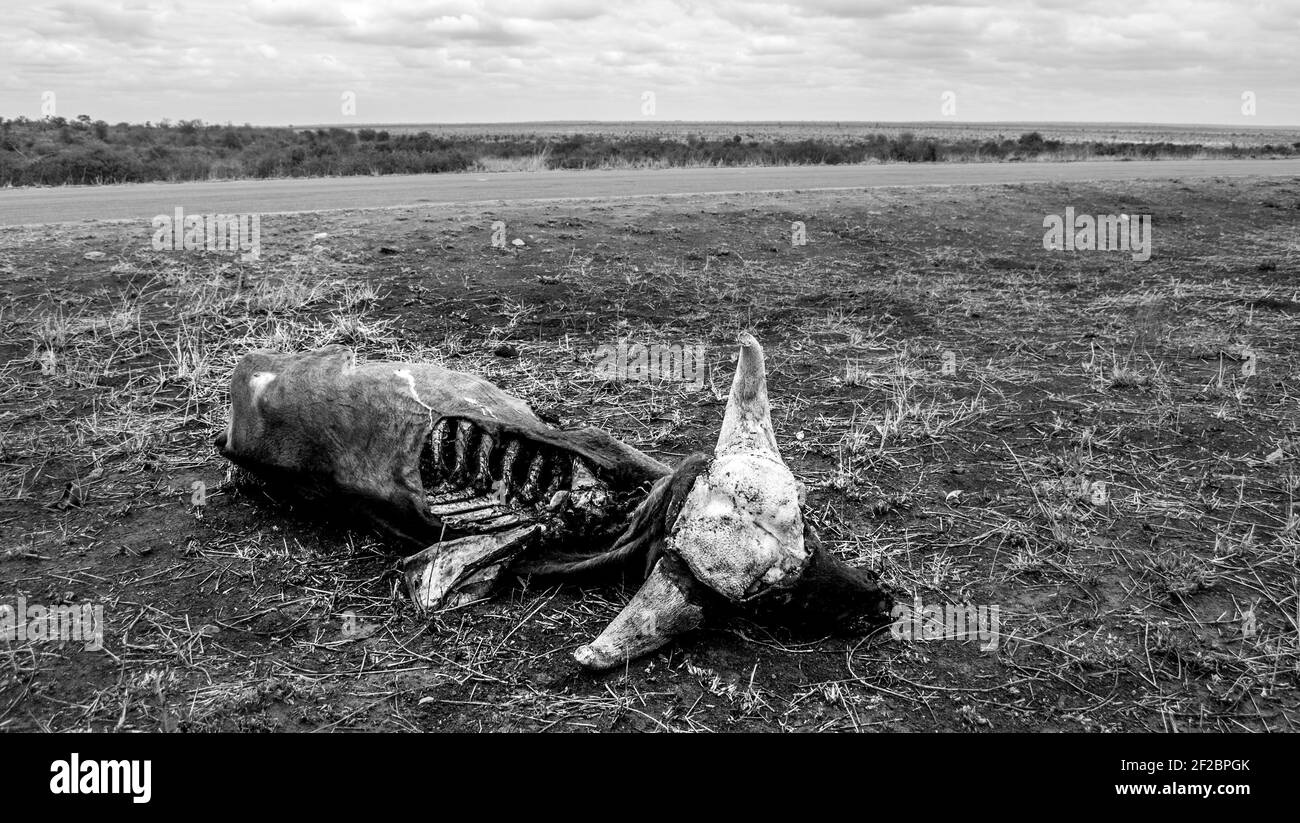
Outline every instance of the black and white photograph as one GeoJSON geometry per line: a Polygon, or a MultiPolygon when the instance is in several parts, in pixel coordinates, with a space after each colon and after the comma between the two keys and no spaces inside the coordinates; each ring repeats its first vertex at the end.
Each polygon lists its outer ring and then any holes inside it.
{"type": "MultiPolygon", "coordinates": [[[[128,735],[306,733],[559,734],[563,733],[898,734],[1198,735],[1209,743],[1298,730],[1300,711],[1300,5],[1295,2],[892,0],[66,0],[5,4],[0,42],[0,732],[111,743],[128,735]]],[[[1206,761],[1144,744],[1088,789],[1089,795],[1184,794],[1234,808],[1251,790],[1251,763],[1229,745],[1206,761]]],[[[39,762],[46,797],[114,793],[151,803],[142,764],[65,746],[62,760],[39,762]]]]}

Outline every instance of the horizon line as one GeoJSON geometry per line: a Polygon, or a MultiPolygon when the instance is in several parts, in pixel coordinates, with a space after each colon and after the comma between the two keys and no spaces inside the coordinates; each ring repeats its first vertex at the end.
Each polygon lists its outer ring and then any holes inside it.
{"type": "MultiPolygon", "coordinates": [[[[543,125],[641,125],[664,124],[691,125],[869,125],[978,125],[987,126],[1010,125],[1108,126],[1123,127],[1146,126],[1196,128],[1237,128],[1251,130],[1300,130],[1300,123],[1261,125],[1231,123],[1138,121],[1070,120],[854,120],[835,119],[749,120],[635,119],[611,120],[583,119],[562,119],[558,120],[388,121],[291,123],[286,124],[246,123],[241,125],[266,127],[305,128],[338,127],[346,128],[416,126],[514,126],[543,125]]],[[[221,125],[206,121],[200,120],[206,125],[221,125]]],[[[235,125],[229,119],[226,124],[235,125]]]]}

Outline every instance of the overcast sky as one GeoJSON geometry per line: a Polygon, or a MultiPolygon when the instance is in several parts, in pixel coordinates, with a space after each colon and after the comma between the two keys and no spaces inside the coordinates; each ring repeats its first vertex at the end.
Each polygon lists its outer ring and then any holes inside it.
{"type": "Polygon", "coordinates": [[[654,118],[694,120],[943,120],[942,95],[955,94],[956,120],[1055,120],[1300,125],[1300,0],[1249,3],[1238,0],[1012,0],[996,3],[973,0],[912,4],[891,0],[811,0],[791,3],[760,0],[260,0],[247,4],[217,0],[24,3],[4,0],[0,28],[0,115],[40,117],[43,92],[53,91],[58,115],[138,122],[165,118],[260,124],[367,122],[483,122],[533,120],[643,120],[644,92],[654,92],[654,118]],[[1256,116],[1242,115],[1242,93],[1255,95],[1256,116]],[[355,116],[343,115],[343,92],[355,93],[355,116]]]}

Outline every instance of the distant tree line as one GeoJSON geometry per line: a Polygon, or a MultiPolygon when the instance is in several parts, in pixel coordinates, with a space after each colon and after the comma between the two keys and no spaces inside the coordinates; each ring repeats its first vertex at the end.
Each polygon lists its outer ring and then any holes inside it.
{"type": "Polygon", "coordinates": [[[205,124],[201,120],[114,125],[82,115],[72,120],[60,117],[0,119],[0,185],[47,185],[221,179],[457,172],[492,167],[492,161],[532,158],[548,169],[573,169],[641,166],[852,164],[872,161],[925,162],[1035,159],[1042,156],[1082,159],[1088,157],[1143,158],[1285,156],[1300,154],[1300,144],[1256,147],[1208,147],[1175,143],[1067,142],[1045,139],[1037,131],[1002,140],[920,138],[908,132],[895,136],[877,134],[855,138],[761,139],[726,138],[586,135],[552,136],[509,135],[439,136],[427,132],[390,134],[387,130],[329,128],[303,129],[205,124]]]}

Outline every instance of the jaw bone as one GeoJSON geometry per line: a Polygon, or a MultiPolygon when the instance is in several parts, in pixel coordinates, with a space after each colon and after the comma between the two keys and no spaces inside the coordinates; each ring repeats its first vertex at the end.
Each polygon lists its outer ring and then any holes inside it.
{"type": "Polygon", "coordinates": [[[708,589],[734,604],[742,604],[777,590],[794,586],[810,560],[799,506],[801,489],[779,454],[770,418],[762,348],[750,334],[741,334],[737,370],[715,453],[706,470],[698,475],[673,523],[661,558],[646,582],[628,605],[595,641],[574,653],[579,662],[592,669],[607,669],[666,644],[674,635],[699,625],[708,589]]]}

